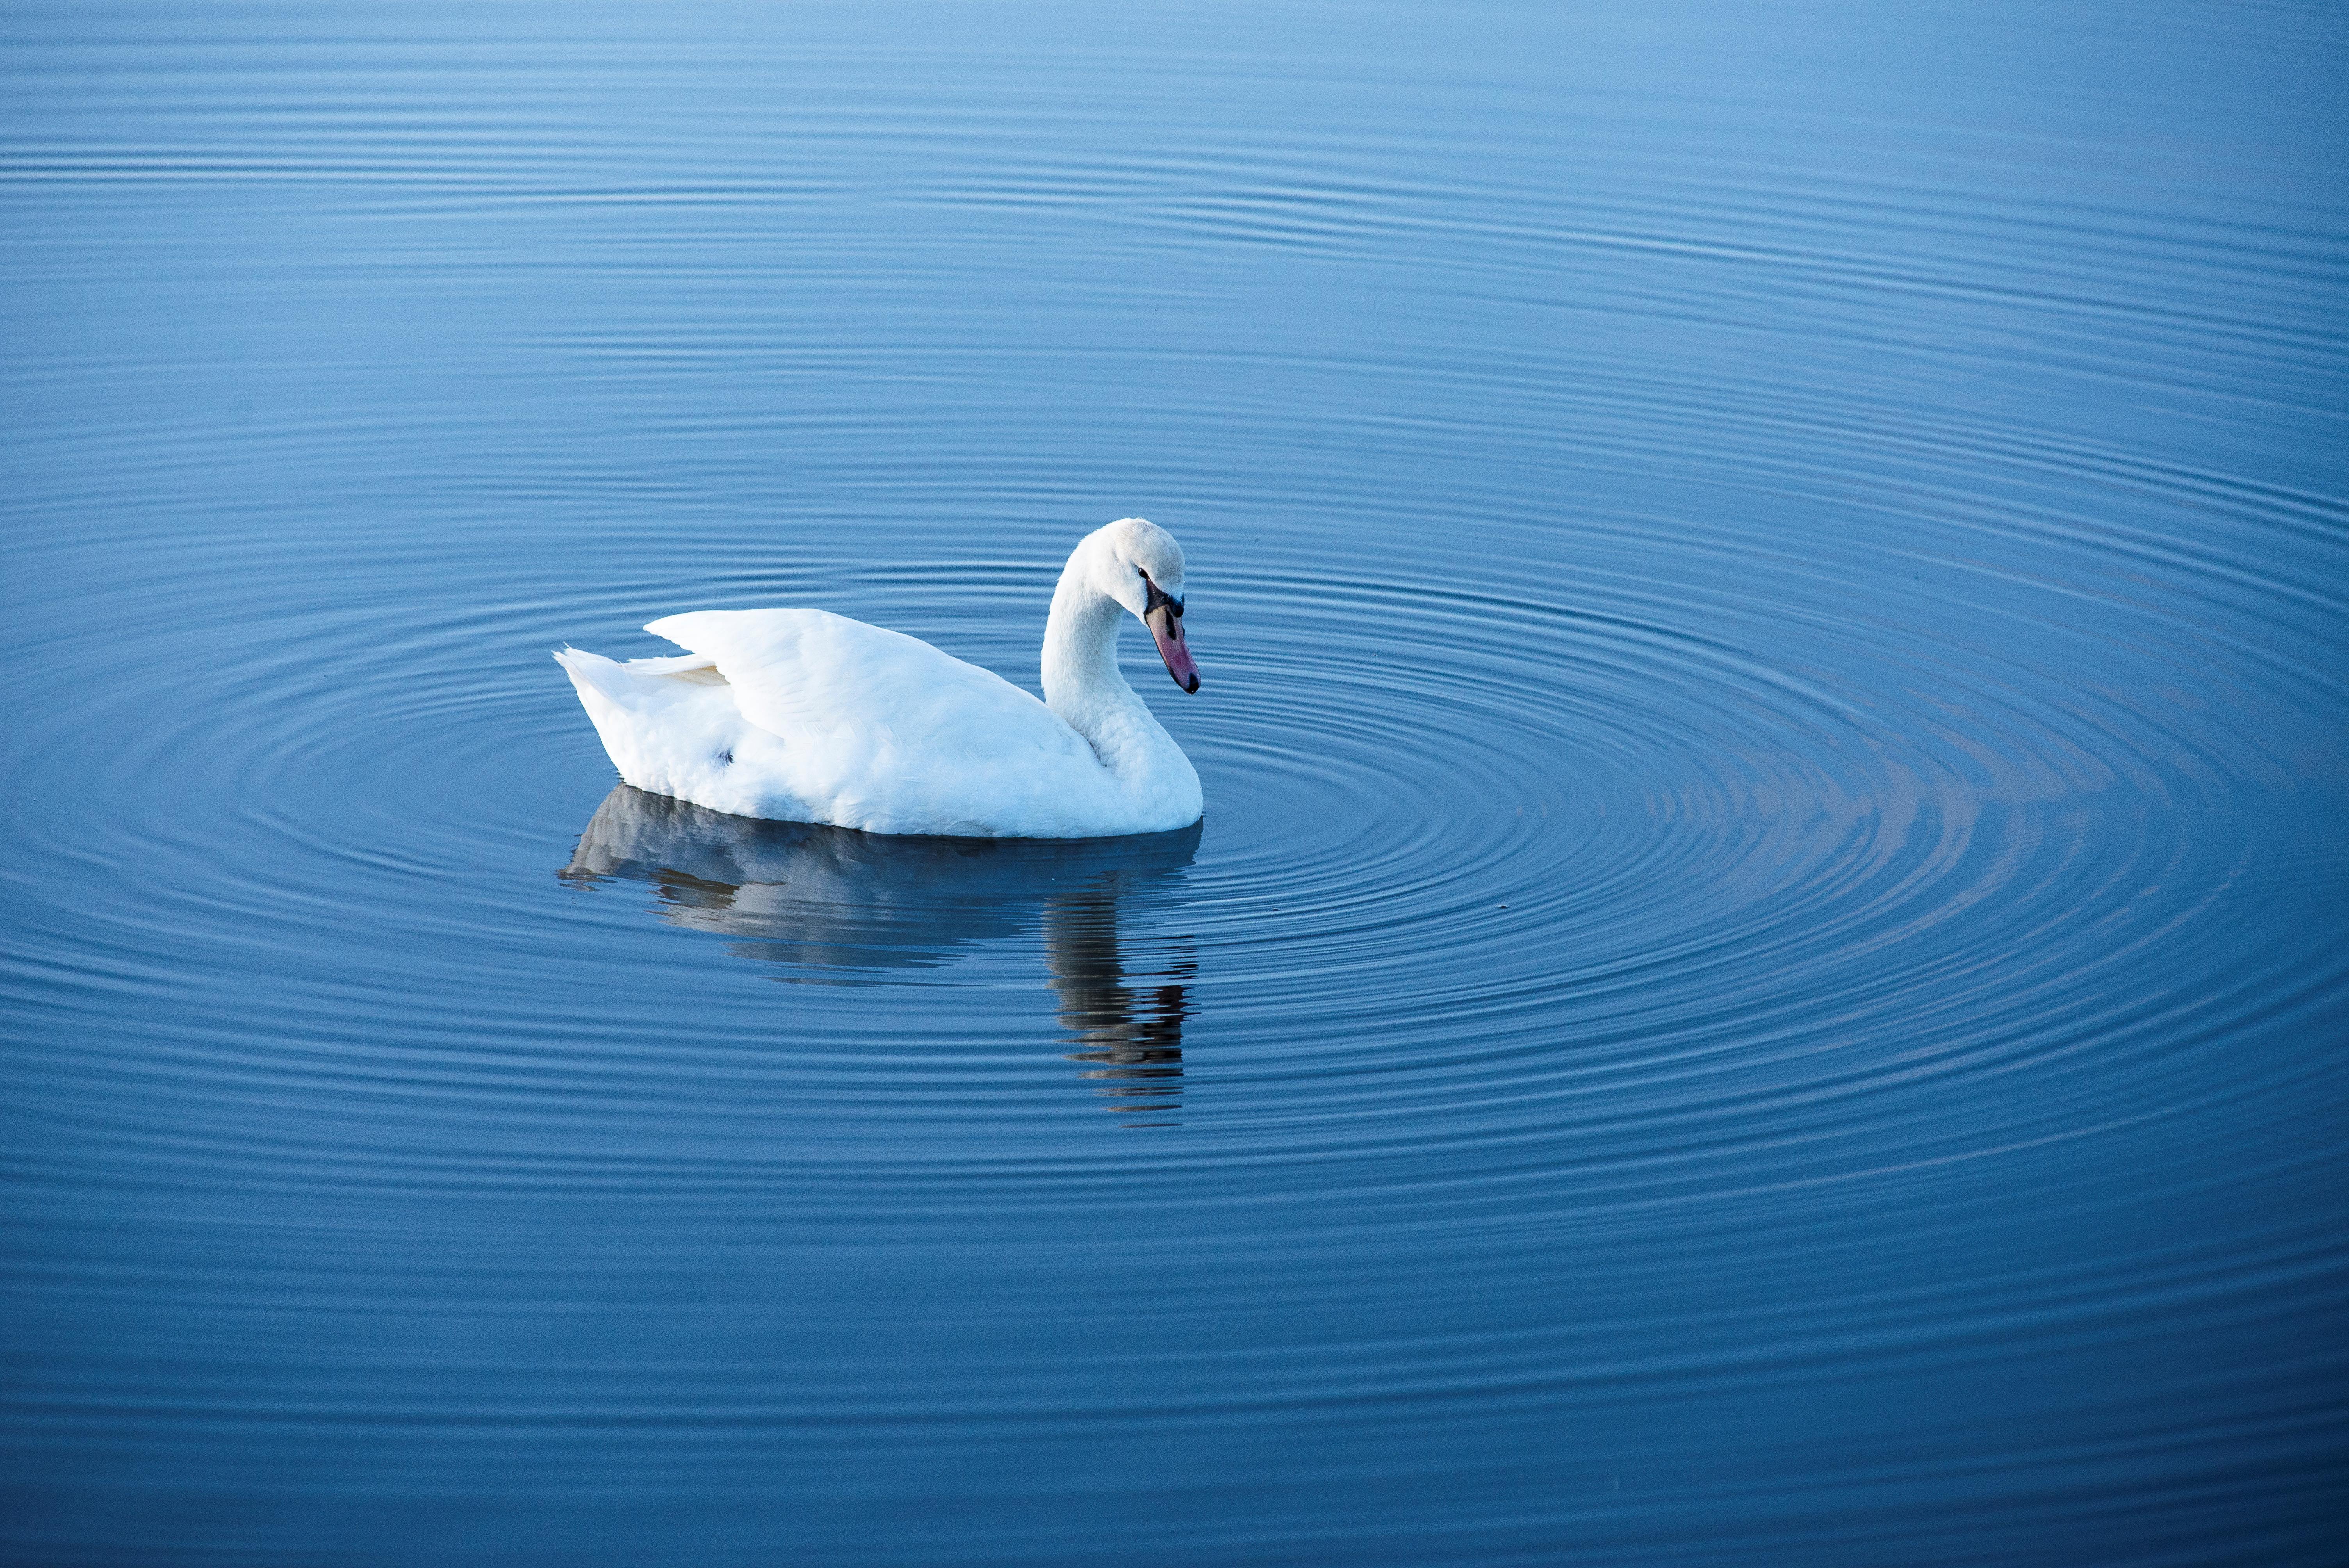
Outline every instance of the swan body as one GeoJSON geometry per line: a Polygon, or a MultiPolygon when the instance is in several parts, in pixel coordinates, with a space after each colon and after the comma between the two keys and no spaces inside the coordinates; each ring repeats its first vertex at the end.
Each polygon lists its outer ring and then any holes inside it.
{"type": "Polygon", "coordinates": [[[571,647],[557,653],[611,758],[628,785],[735,815],[828,824],[884,833],[1032,838],[1085,838],[1171,830],[1199,820],[1203,803],[1196,770],[1116,668],[1116,634],[1128,613],[1145,621],[1176,683],[1194,692],[1199,684],[1181,628],[1184,555],[1170,534],[1142,519],[1122,519],[1087,536],[1071,555],[1054,595],[1041,657],[1045,702],[982,669],[906,635],[812,608],[692,612],[653,621],[645,629],[689,650],[685,655],[619,662],[571,647]]]}

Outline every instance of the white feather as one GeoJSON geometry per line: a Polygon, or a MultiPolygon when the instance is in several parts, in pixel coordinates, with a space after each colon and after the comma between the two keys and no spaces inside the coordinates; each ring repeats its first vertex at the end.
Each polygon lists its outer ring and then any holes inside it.
{"type": "Polygon", "coordinates": [[[905,834],[1077,838],[1167,830],[1198,820],[1203,805],[1195,769],[1116,670],[1115,635],[1126,614],[1143,613],[1142,571],[1166,593],[1181,597],[1184,560],[1172,537],[1141,519],[1126,519],[1091,534],[1072,552],[1055,595],[1043,653],[1049,706],[997,676],[909,636],[811,608],[694,612],[655,620],[646,629],[690,650],[687,656],[619,662],[570,647],[557,653],[613,761],[628,784],[730,813],[905,834]]]}

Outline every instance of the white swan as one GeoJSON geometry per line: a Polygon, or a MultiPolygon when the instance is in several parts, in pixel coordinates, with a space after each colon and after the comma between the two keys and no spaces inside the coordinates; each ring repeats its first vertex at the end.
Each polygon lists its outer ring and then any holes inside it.
{"type": "Polygon", "coordinates": [[[570,647],[557,653],[614,763],[629,785],[736,815],[830,824],[883,833],[1081,839],[1173,830],[1200,820],[1203,796],[1194,766],[1120,675],[1115,655],[1122,614],[1143,619],[1175,683],[1195,693],[1200,680],[1182,632],[1185,556],[1171,534],[1144,520],[1129,517],[1088,534],[1070,555],[1052,600],[1041,656],[1044,703],[995,675],[908,636],[812,608],[693,612],[656,620],[645,629],[691,650],[687,655],[618,662],[570,647]]]}

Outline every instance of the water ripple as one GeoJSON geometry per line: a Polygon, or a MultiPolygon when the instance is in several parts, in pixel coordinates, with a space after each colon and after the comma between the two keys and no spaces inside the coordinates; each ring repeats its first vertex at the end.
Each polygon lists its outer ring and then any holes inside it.
{"type": "Polygon", "coordinates": [[[2340,29],[2298,11],[1982,21],[1645,15],[932,14],[902,37],[878,14],[577,11],[564,26],[426,6],[383,14],[22,15],[0,50],[9,572],[5,1010],[10,1491],[0,1553],[38,1562],[583,1561],[616,1552],[724,1562],[2046,1562],[2326,1561],[2344,1432],[2341,1029],[2349,992],[2349,548],[2338,150],[2322,111],[2340,29]],[[935,844],[729,819],[620,789],[547,650],[655,651],[643,622],[688,608],[811,603],[902,629],[1028,683],[1058,560],[1083,528],[1133,511],[1179,532],[1206,691],[1177,697],[1130,637],[1131,674],[1201,767],[1210,809],[1195,830],[1118,845],[935,844]]]}

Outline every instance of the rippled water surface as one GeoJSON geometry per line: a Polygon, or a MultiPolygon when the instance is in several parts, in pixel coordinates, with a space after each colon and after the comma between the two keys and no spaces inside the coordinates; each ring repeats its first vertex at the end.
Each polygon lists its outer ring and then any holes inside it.
{"type": "Polygon", "coordinates": [[[0,17],[0,641],[7,658],[0,1555],[23,1563],[2333,1563],[2349,1446],[2349,191],[2348,36],[2333,6],[1623,5],[1568,8],[29,7],[0,17]],[[724,817],[621,789],[549,649],[657,653],[644,621],[690,607],[813,604],[911,632],[1030,686],[1050,584],[1080,532],[1133,512],[1183,539],[1204,691],[1183,697],[1127,633],[1131,676],[1199,765],[1209,812],[1194,831],[1082,845],[901,841],[724,817]]]}

